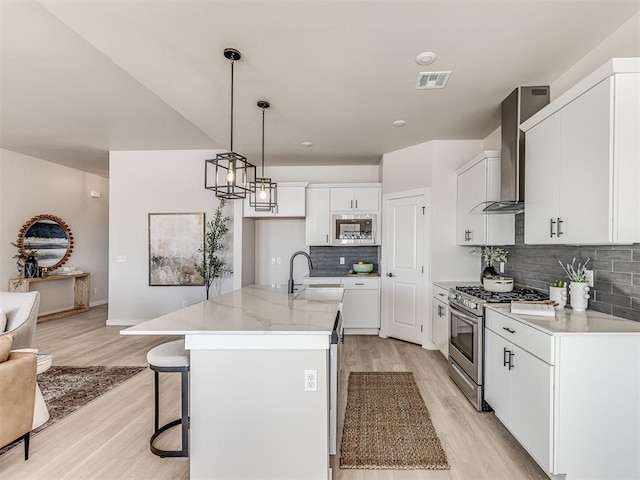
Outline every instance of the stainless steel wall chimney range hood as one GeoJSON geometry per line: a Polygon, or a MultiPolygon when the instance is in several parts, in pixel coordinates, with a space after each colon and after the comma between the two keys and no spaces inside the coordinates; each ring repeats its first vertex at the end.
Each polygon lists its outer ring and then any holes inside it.
{"type": "Polygon", "coordinates": [[[501,190],[500,201],[488,205],[483,211],[487,213],[501,213],[505,214],[522,213],[524,209],[524,136],[519,127],[521,123],[525,121],[549,103],[550,99],[549,86],[523,86],[515,89],[502,103],[502,120],[501,132],[502,136],[501,159],[501,190]]]}

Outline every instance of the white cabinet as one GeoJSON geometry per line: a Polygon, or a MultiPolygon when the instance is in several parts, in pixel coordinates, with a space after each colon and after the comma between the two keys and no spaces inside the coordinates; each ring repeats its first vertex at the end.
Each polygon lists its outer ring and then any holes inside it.
{"type": "Polygon", "coordinates": [[[484,355],[484,399],[494,410],[496,415],[541,467],[551,475],[566,475],[566,480],[589,478],[623,479],[640,477],[640,465],[634,452],[640,451],[638,428],[640,421],[640,363],[637,358],[640,347],[640,332],[634,325],[626,332],[623,319],[613,319],[611,330],[597,326],[603,315],[594,312],[578,313],[568,311],[556,314],[556,319],[528,322],[527,316],[518,317],[487,308],[484,355]],[[531,325],[549,323],[551,332],[531,325]]]}
{"type": "Polygon", "coordinates": [[[330,188],[326,187],[309,187],[307,191],[306,215],[305,226],[305,244],[309,246],[326,246],[330,245],[331,210],[330,209],[330,188]]]}
{"type": "Polygon", "coordinates": [[[342,311],[344,334],[378,334],[380,326],[380,277],[354,277],[306,277],[302,283],[309,285],[317,285],[338,284],[344,288],[342,311]]]}
{"type": "Polygon", "coordinates": [[[331,188],[330,197],[330,205],[331,211],[338,212],[378,212],[380,209],[380,187],[346,187],[341,187],[331,188]]]}
{"type": "Polygon", "coordinates": [[[377,334],[380,327],[380,278],[360,278],[348,277],[342,278],[341,285],[345,289],[343,301],[343,326],[345,330],[345,334],[354,333],[358,334],[365,333],[372,333],[377,334]]]}
{"type": "Polygon", "coordinates": [[[450,329],[448,297],[448,290],[437,285],[433,285],[432,317],[432,341],[438,348],[444,357],[448,360],[448,353],[450,329]]]}
{"type": "Polygon", "coordinates": [[[588,78],[543,109],[521,126],[526,133],[525,202],[525,244],[601,244],[634,243],[640,241],[640,171],[638,159],[640,155],[640,73],[613,73],[605,76],[600,74],[588,78]]]}
{"type": "Polygon", "coordinates": [[[490,214],[482,213],[482,209],[490,203],[500,199],[500,153],[496,151],[484,151],[457,171],[457,244],[470,246],[485,245],[513,245],[515,241],[515,214],[490,214]]]}
{"type": "Polygon", "coordinates": [[[270,211],[265,212],[261,211],[257,212],[254,208],[250,206],[248,198],[244,200],[244,216],[256,218],[289,217],[305,217],[306,211],[306,189],[307,183],[297,182],[288,182],[284,183],[278,183],[277,188],[277,206],[270,211]]]}

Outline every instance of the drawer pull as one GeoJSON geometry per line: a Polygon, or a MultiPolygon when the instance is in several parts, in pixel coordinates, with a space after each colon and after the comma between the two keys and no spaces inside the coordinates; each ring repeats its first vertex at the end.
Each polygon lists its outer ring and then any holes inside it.
{"type": "Polygon", "coordinates": [[[515,333],[515,330],[511,329],[507,327],[503,327],[503,330],[505,330],[510,333],[512,334],[515,333]]]}
{"type": "Polygon", "coordinates": [[[359,285],[362,286],[365,284],[363,283],[355,283],[355,285],[359,285]]]}

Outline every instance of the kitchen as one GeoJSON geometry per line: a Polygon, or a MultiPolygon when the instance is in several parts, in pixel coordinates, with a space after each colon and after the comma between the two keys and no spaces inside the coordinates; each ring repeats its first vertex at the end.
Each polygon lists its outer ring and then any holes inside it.
{"type": "MultiPolygon", "coordinates": [[[[110,325],[125,324],[140,318],[151,318],[176,309],[184,299],[190,305],[199,302],[202,293],[191,289],[169,292],[161,298],[144,284],[146,236],[146,228],[138,228],[140,221],[149,211],[193,211],[193,202],[208,202],[210,192],[194,190],[190,183],[201,184],[203,155],[207,158],[216,152],[173,150],[162,152],[136,152],[124,151],[112,152],[109,187],[113,193],[110,207],[111,225],[109,288],[109,321],[110,325]],[[179,183],[172,175],[178,168],[185,177],[179,183]],[[147,183],[150,170],[156,172],[153,184],[147,183]],[[176,192],[175,198],[166,198],[166,191],[176,192]],[[117,263],[116,258],[126,256],[128,261],[117,263]],[[144,195],[140,194],[140,185],[145,185],[144,195]]],[[[380,228],[384,229],[384,197],[407,191],[429,188],[429,221],[428,266],[423,295],[426,303],[431,297],[431,284],[438,281],[479,280],[480,258],[467,254],[467,248],[455,245],[450,236],[456,231],[456,171],[480,152],[500,149],[500,131],[494,131],[480,140],[434,140],[385,154],[380,165],[342,166],[338,169],[326,166],[268,166],[267,173],[281,184],[304,183],[307,192],[316,188],[334,188],[338,170],[340,182],[351,184],[380,184],[380,228]]],[[[306,221],[301,217],[254,219],[243,217],[241,205],[234,205],[233,255],[234,267],[238,273],[223,286],[223,292],[237,288],[246,282],[267,285],[285,285],[289,276],[289,260],[292,252],[310,247],[306,244],[306,221]]],[[[600,66],[606,58],[588,58],[569,76],[572,80],[563,79],[558,86],[551,83],[552,97],[560,93],[600,66]]],[[[615,261],[613,255],[624,256],[629,250],[633,264],[633,247],[621,248],[603,247],[596,250],[603,255],[609,255],[611,265],[596,265],[596,271],[618,278],[621,273],[632,277],[632,272],[615,270],[615,261]]],[[[516,253],[505,265],[505,274],[518,278],[519,273],[510,271],[511,267],[530,265],[527,249],[523,243],[513,246],[516,253]]],[[[627,308],[617,304],[625,297],[614,290],[621,282],[608,282],[611,291],[603,293],[606,305],[627,308]]],[[[306,263],[299,258],[294,265],[294,277],[299,284],[309,272],[306,263]]],[[[420,344],[430,347],[432,327],[425,318],[420,344]]],[[[344,257],[347,267],[360,256],[337,254],[332,266],[341,269],[340,257],[344,257]]],[[[577,249],[554,247],[553,260],[577,249]]],[[[386,274],[384,252],[378,253],[378,272],[386,274]]],[[[515,231],[524,236],[524,218],[516,217],[515,231]]],[[[581,247],[578,257],[591,256],[589,251],[597,249],[581,247]]],[[[532,278],[540,290],[547,279],[532,278]]],[[[364,339],[363,349],[373,344],[373,337],[364,339]]],[[[243,65],[238,63],[237,76],[242,74],[243,65]]],[[[629,293],[629,310],[634,311],[631,298],[629,293]]],[[[385,276],[377,280],[383,285],[385,276]]],[[[612,51],[607,58],[617,55],[612,51]]],[[[424,312],[431,311],[425,304],[424,312]]],[[[337,272],[325,270],[328,275],[337,272]]]]}

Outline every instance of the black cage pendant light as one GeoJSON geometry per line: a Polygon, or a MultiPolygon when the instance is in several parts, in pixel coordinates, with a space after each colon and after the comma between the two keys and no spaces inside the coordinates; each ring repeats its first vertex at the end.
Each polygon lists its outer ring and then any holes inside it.
{"type": "Polygon", "coordinates": [[[234,74],[234,63],[242,58],[240,52],[232,48],[225,48],[224,55],[231,63],[231,139],[229,152],[217,154],[215,159],[205,160],[205,188],[215,191],[217,197],[228,199],[244,199],[251,190],[251,183],[255,181],[256,167],[243,156],[233,152],[233,112],[234,74]]]}
{"type": "Polygon", "coordinates": [[[262,153],[261,176],[256,178],[254,182],[251,183],[250,204],[256,211],[270,211],[277,206],[277,184],[271,181],[271,179],[264,176],[264,154],[265,132],[265,110],[270,107],[269,101],[257,101],[257,106],[262,109],[262,153]]]}

